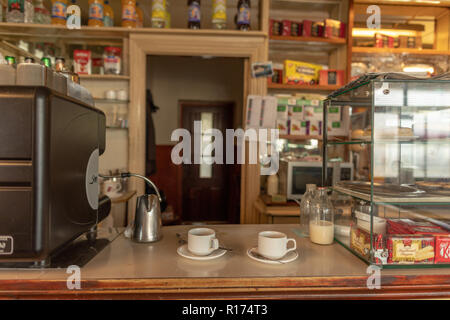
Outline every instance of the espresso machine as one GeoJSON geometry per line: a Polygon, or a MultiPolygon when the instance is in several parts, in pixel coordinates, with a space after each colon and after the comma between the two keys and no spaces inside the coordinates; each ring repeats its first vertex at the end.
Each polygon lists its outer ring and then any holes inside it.
{"type": "Polygon", "coordinates": [[[34,86],[0,85],[0,265],[12,266],[48,267],[52,259],[83,234],[93,234],[98,223],[109,215],[111,203],[107,197],[99,198],[98,171],[99,156],[105,151],[106,121],[105,114],[87,103],[46,86],[34,86]]]}

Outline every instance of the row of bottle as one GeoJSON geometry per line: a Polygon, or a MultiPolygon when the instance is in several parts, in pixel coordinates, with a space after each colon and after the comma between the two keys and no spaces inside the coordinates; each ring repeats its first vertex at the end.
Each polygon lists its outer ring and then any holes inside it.
{"type": "MultiPolygon", "coordinates": [[[[5,17],[6,22],[19,23],[32,23],[43,24],[66,25],[67,17],[70,13],[66,9],[71,5],[77,5],[76,0],[52,0],[52,7],[49,11],[44,4],[44,0],[8,0],[5,17]]],[[[89,0],[89,17],[88,26],[103,26],[110,27],[114,26],[114,12],[108,0],[89,0]]],[[[127,27],[143,27],[143,12],[138,3],[134,0],[122,0],[122,26],[127,27]]],[[[0,6],[0,21],[2,21],[2,11],[0,6]]]]}
{"type": "Polygon", "coordinates": [[[69,71],[65,67],[65,62],[64,58],[57,58],[54,70],[51,65],[51,59],[47,57],[42,58],[40,63],[36,63],[34,58],[29,57],[25,59],[25,62],[17,64],[15,58],[11,56],[6,56],[4,61],[0,61],[0,85],[39,86],[47,87],[59,93],[82,101],[90,106],[94,106],[94,101],[92,96],[87,89],[80,85],[78,75],[69,71]]]}
{"type": "MultiPolygon", "coordinates": [[[[52,0],[52,5],[51,12],[44,6],[44,0],[8,0],[6,11],[6,21],[17,23],[32,23],[62,25],[66,25],[68,13],[69,0],[52,0]]],[[[114,12],[108,0],[89,0],[89,17],[88,26],[110,27],[114,26],[114,12]]],[[[122,0],[122,27],[143,27],[144,23],[144,16],[143,11],[136,0],[122,0]]],[[[169,4],[167,0],[153,0],[152,4],[151,23],[153,28],[169,28],[171,23],[171,17],[168,8],[169,4]]],[[[239,30],[250,30],[250,12],[251,4],[250,0],[239,0],[237,7],[237,13],[235,17],[235,22],[239,30]]],[[[225,29],[227,20],[226,9],[226,0],[212,0],[213,13],[212,14],[212,24],[215,29],[225,29]]],[[[200,29],[201,23],[201,0],[188,0],[188,28],[195,29],[200,29]]],[[[71,4],[76,4],[76,0],[70,0],[71,4]]],[[[2,21],[1,13],[0,9],[0,21],[2,21]]]]}
{"type": "MultiPolygon", "coordinates": [[[[246,31],[250,29],[250,18],[251,0],[239,0],[237,7],[237,13],[235,17],[235,22],[237,26],[237,29],[241,30],[246,31]]],[[[227,20],[226,11],[226,0],[212,0],[212,22],[213,28],[218,29],[225,29],[227,20]]],[[[200,29],[201,23],[201,0],[188,0],[188,28],[193,29],[200,29]]]]}

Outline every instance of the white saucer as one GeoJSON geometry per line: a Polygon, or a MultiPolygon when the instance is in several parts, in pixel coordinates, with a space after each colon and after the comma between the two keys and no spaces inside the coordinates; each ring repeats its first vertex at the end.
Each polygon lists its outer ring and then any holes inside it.
{"type": "Polygon", "coordinates": [[[189,259],[196,260],[212,260],[220,257],[224,255],[227,251],[228,250],[218,249],[212,252],[211,254],[204,256],[195,255],[188,250],[188,245],[184,244],[177,249],[177,253],[181,256],[189,259]]]}
{"type": "Polygon", "coordinates": [[[283,264],[291,262],[297,259],[298,258],[298,254],[296,250],[288,252],[285,256],[277,260],[273,260],[260,256],[258,253],[257,247],[252,247],[254,248],[250,248],[247,252],[247,255],[252,259],[261,262],[271,264],[283,264]]]}

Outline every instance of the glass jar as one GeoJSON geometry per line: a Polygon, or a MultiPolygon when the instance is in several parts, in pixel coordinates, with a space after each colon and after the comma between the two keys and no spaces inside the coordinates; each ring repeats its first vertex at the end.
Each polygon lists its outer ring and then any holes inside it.
{"type": "Polygon", "coordinates": [[[333,243],[334,235],[334,211],[332,203],[328,196],[327,192],[327,188],[323,187],[317,188],[317,190],[311,206],[309,227],[310,237],[311,242],[318,244],[324,245],[328,245],[333,243]]]}
{"type": "Polygon", "coordinates": [[[106,47],[104,51],[103,57],[103,61],[104,73],[107,74],[112,74],[119,75],[121,72],[121,49],[118,47],[106,47]]]}
{"type": "Polygon", "coordinates": [[[51,17],[50,13],[45,6],[43,2],[45,2],[42,0],[37,0],[35,1],[34,14],[34,23],[39,24],[50,24],[51,22],[51,17]]]}
{"type": "Polygon", "coordinates": [[[309,223],[311,211],[311,207],[312,203],[315,193],[316,189],[316,185],[314,184],[307,184],[306,187],[306,191],[302,197],[300,205],[300,228],[302,232],[305,236],[309,236],[309,223]]]}

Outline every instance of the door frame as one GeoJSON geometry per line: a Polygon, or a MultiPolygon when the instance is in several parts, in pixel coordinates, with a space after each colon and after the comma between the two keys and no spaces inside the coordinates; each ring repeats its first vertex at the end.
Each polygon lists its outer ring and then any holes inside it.
{"type": "MultiPolygon", "coordinates": [[[[232,122],[233,122],[236,105],[235,101],[219,101],[197,100],[178,100],[179,116],[179,127],[183,129],[183,109],[191,107],[206,107],[213,106],[226,108],[228,104],[233,106],[231,117],[232,122]]],[[[183,184],[182,186],[183,178],[183,165],[179,165],[177,168],[177,189],[178,207],[181,213],[180,212],[181,219],[183,216],[183,184]]]]}
{"type": "MultiPolygon", "coordinates": [[[[145,175],[145,164],[146,138],[145,134],[146,106],[145,90],[146,90],[147,55],[190,56],[208,56],[244,58],[243,91],[243,104],[242,124],[246,122],[246,99],[249,94],[265,95],[267,91],[267,80],[263,78],[251,78],[251,64],[268,60],[268,38],[266,32],[244,32],[223,30],[219,31],[207,30],[195,30],[195,32],[184,30],[167,29],[144,34],[134,33],[130,35],[130,92],[129,127],[129,171],[145,175]]],[[[252,164],[244,163],[241,168],[241,206],[240,223],[257,223],[257,218],[252,206],[259,195],[260,187],[260,168],[258,164],[252,164]]],[[[141,195],[144,191],[144,182],[132,178],[129,185],[141,195]]],[[[129,210],[129,219],[133,218],[136,203],[132,201],[129,210]]]]}

